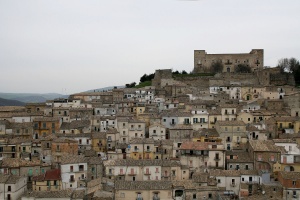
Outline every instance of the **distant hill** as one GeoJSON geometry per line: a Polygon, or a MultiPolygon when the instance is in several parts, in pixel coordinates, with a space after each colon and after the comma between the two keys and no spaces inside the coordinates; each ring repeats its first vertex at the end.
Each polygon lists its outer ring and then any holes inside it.
{"type": "Polygon", "coordinates": [[[109,86],[107,87],[95,89],[89,90],[84,92],[102,92],[104,90],[110,90],[114,88],[114,87],[121,88],[125,88],[125,86],[109,86]]]}
{"type": "Polygon", "coordinates": [[[25,103],[20,101],[14,100],[12,100],[0,98],[0,106],[24,106],[25,104],[25,103]]]}
{"type": "Polygon", "coordinates": [[[3,98],[9,100],[13,100],[20,101],[26,103],[31,103],[29,102],[36,103],[44,102],[47,100],[52,100],[58,98],[68,98],[68,95],[64,95],[56,93],[47,93],[43,94],[35,93],[0,93],[0,98],[3,98]]]}

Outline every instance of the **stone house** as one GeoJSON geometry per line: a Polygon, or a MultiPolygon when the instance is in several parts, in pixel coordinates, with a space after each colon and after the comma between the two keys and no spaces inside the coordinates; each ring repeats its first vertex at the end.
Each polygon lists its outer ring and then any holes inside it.
{"type": "Polygon", "coordinates": [[[210,178],[212,178],[216,180],[215,185],[220,188],[225,188],[226,191],[233,191],[235,195],[238,195],[240,191],[239,187],[241,182],[241,172],[238,170],[223,170],[218,169],[214,170],[210,170],[209,174],[210,178]]]}
{"type": "Polygon", "coordinates": [[[294,141],[290,139],[273,139],[274,142],[276,146],[283,147],[284,147],[286,153],[282,153],[281,156],[279,163],[281,164],[280,167],[282,170],[283,171],[299,171],[300,169],[300,150],[296,141],[294,141]]]}
{"type": "Polygon", "coordinates": [[[159,123],[156,123],[149,126],[149,138],[153,138],[155,140],[165,140],[166,138],[166,130],[165,126],[164,126],[159,123]]]}
{"type": "Polygon", "coordinates": [[[62,188],[65,189],[69,189],[84,188],[86,187],[87,173],[88,166],[87,165],[87,159],[83,156],[73,155],[69,155],[67,156],[63,156],[61,159],[61,165],[60,165],[62,181],[62,188]]]}
{"type": "Polygon", "coordinates": [[[154,146],[154,140],[151,138],[135,138],[131,140],[130,140],[127,152],[127,157],[137,160],[140,159],[155,159],[155,155],[156,149],[154,146]]]}
{"type": "Polygon", "coordinates": [[[219,134],[221,139],[222,139],[222,142],[226,148],[228,150],[232,149],[232,148],[240,145],[240,143],[246,143],[247,139],[247,135],[246,126],[244,122],[242,121],[217,121],[216,124],[216,129],[219,134]]]}
{"type": "Polygon", "coordinates": [[[113,179],[131,181],[140,181],[161,180],[175,180],[188,179],[188,171],[182,170],[179,161],[163,160],[109,160],[104,162],[105,170],[106,177],[113,179]]]}
{"type": "Polygon", "coordinates": [[[254,163],[254,169],[267,171],[271,173],[273,172],[273,164],[281,160],[281,154],[285,154],[285,149],[282,147],[276,146],[273,141],[267,140],[269,141],[250,140],[249,142],[249,146],[248,150],[250,158],[253,159],[254,163]]]}
{"type": "MultiPolygon", "coordinates": [[[[49,145],[51,149],[51,164],[54,166],[59,167],[59,165],[61,161],[61,157],[67,155],[78,155],[78,147],[79,147],[78,143],[75,139],[71,138],[59,137],[61,138],[55,138],[51,141],[51,145],[50,143],[46,143],[46,148],[48,147],[47,145],[49,145]]],[[[43,156],[44,158],[44,155],[43,156]]]]}
{"type": "Polygon", "coordinates": [[[102,152],[106,152],[107,148],[107,145],[106,132],[92,132],[91,138],[92,142],[92,149],[98,153],[102,152]]]}
{"type": "Polygon", "coordinates": [[[46,171],[52,167],[49,164],[43,163],[39,160],[30,161],[18,158],[5,158],[2,160],[1,169],[1,173],[5,174],[9,174],[21,176],[25,176],[26,177],[28,182],[31,183],[33,175],[34,176],[36,176],[45,173],[45,171],[46,171]]]}
{"type": "Polygon", "coordinates": [[[33,120],[34,124],[34,138],[37,139],[40,137],[45,137],[54,133],[58,133],[62,122],[61,123],[61,119],[57,117],[45,117],[41,118],[36,118],[33,120]]]}
{"type": "Polygon", "coordinates": [[[278,181],[282,184],[283,188],[283,199],[287,200],[288,199],[299,199],[300,195],[300,190],[299,192],[300,184],[300,172],[290,172],[282,171],[278,173],[278,181]]]}
{"type": "Polygon", "coordinates": [[[64,122],[61,124],[60,131],[58,132],[65,134],[73,134],[86,133],[90,133],[91,131],[91,127],[90,120],[73,120],[75,121],[68,122],[64,122]]]}
{"type": "Polygon", "coordinates": [[[0,174],[0,199],[7,200],[15,200],[19,199],[22,195],[24,193],[27,191],[27,177],[23,176],[12,175],[8,175],[0,174]]]}
{"type": "Polygon", "coordinates": [[[210,142],[194,142],[188,141],[190,142],[183,142],[180,147],[180,160],[181,164],[188,167],[190,171],[190,177],[192,177],[192,173],[197,172],[195,171],[206,172],[210,169],[219,168],[224,169],[225,167],[225,151],[224,147],[222,143],[210,142]]]}
{"type": "Polygon", "coordinates": [[[170,181],[116,181],[115,184],[115,199],[117,200],[130,199],[143,200],[150,199],[157,200],[162,199],[167,200],[171,200],[173,199],[172,192],[172,182],[170,181]]]}
{"type": "Polygon", "coordinates": [[[58,169],[54,169],[50,170],[47,170],[45,173],[38,176],[36,176],[32,177],[32,190],[37,191],[58,191],[62,189],[61,171],[58,169]]]}
{"type": "Polygon", "coordinates": [[[253,160],[250,156],[249,158],[249,154],[248,152],[232,151],[227,151],[226,154],[226,169],[231,170],[252,170],[254,169],[253,160]]]}
{"type": "Polygon", "coordinates": [[[169,129],[169,131],[170,139],[174,140],[174,142],[178,142],[189,141],[192,137],[193,133],[193,129],[191,125],[182,125],[178,124],[180,125],[175,125],[175,126],[169,129]]]}

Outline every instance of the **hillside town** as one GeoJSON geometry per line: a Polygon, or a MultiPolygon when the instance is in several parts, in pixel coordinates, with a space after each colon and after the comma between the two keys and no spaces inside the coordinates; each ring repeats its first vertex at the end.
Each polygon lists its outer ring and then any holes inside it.
{"type": "Polygon", "coordinates": [[[24,106],[0,106],[0,199],[11,200],[73,199],[80,200],[88,199],[97,200],[184,200],[269,199],[300,199],[300,88],[296,86],[295,79],[292,73],[284,72],[278,67],[264,67],[264,49],[254,49],[247,53],[209,54],[204,50],[194,50],[194,68],[191,74],[174,74],[171,69],[157,69],[150,85],[142,87],[114,88],[110,90],[78,93],[71,95],[67,98],[50,100],[43,103],[28,103],[24,106]]]}

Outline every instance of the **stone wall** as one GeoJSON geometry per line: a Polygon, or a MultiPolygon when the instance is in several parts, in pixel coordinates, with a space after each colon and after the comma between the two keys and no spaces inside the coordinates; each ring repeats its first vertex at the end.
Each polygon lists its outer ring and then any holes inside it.
{"type": "Polygon", "coordinates": [[[203,50],[194,50],[194,73],[208,72],[212,72],[211,66],[214,62],[221,61],[223,65],[223,71],[231,70],[228,72],[233,72],[234,69],[237,65],[242,64],[250,66],[253,72],[254,71],[259,70],[263,68],[264,56],[264,50],[262,49],[252,49],[250,53],[230,54],[208,54],[203,50]]]}

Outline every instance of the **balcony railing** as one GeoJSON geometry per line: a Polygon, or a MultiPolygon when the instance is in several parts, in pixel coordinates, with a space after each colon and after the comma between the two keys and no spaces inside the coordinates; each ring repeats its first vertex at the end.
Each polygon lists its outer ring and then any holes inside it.
{"type": "Polygon", "coordinates": [[[68,182],[75,182],[75,179],[73,178],[68,180],[70,181],[68,182]]]}
{"type": "Polygon", "coordinates": [[[231,187],[235,187],[237,185],[235,183],[231,183],[230,185],[231,187]]]}
{"type": "Polygon", "coordinates": [[[276,162],[276,159],[274,158],[269,158],[269,161],[272,162],[276,162]]]}
{"type": "Polygon", "coordinates": [[[244,181],[248,184],[257,184],[259,182],[257,181],[244,181]]]}
{"type": "Polygon", "coordinates": [[[145,174],[146,175],[151,175],[151,172],[150,171],[146,171],[145,174]]]}
{"type": "Polygon", "coordinates": [[[214,157],[214,160],[220,160],[220,157],[214,157]]]}
{"type": "Polygon", "coordinates": [[[136,174],[136,172],[131,172],[127,175],[131,176],[135,176],[136,174]]]}
{"type": "Polygon", "coordinates": [[[118,175],[121,176],[125,176],[125,173],[123,172],[119,172],[118,175]]]}
{"type": "Polygon", "coordinates": [[[86,180],[86,177],[80,177],[77,179],[82,180],[86,180]]]}
{"type": "Polygon", "coordinates": [[[139,148],[135,148],[131,151],[136,152],[140,151],[139,150],[139,148]]]}

